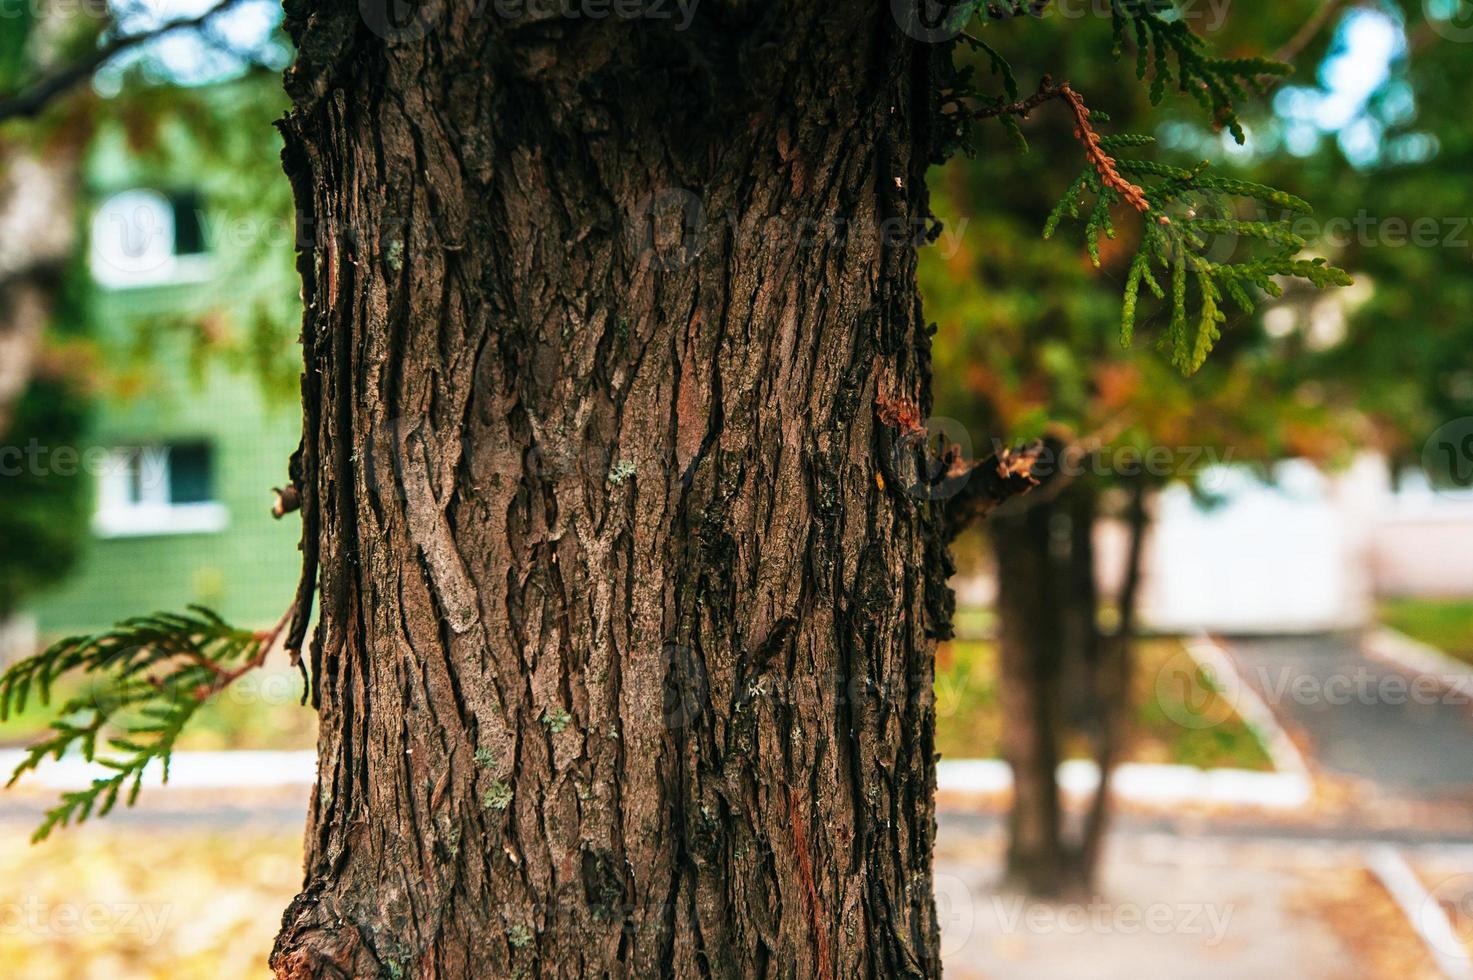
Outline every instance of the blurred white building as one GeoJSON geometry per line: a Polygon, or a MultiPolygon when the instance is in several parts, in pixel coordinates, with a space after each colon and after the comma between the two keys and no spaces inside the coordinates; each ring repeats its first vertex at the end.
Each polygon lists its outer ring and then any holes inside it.
{"type": "MultiPolygon", "coordinates": [[[[1204,503],[1183,486],[1172,486],[1152,501],[1152,521],[1143,562],[1140,617],[1144,628],[1166,632],[1205,630],[1229,633],[1294,633],[1358,628],[1372,621],[1378,596],[1473,596],[1473,491],[1434,491],[1420,470],[1408,470],[1394,484],[1384,458],[1367,454],[1344,472],[1328,475],[1305,461],[1288,461],[1277,466],[1271,484],[1243,467],[1224,467],[1204,474],[1202,484],[1214,502],[1204,503]]],[[[1102,586],[1114,595],[1125,561],[1126,529],[1108,520],[1097,529],[1096,545],[1102,586]]],[[[963,604],[986,604],[994,593],[989,574],[956,583],[963,604]]]]}
{"type": "MultiPolygon", "coordinates": [[[[1222,502],[1204,508],[1185,487],[1173,486],[1158,497],[1142,583],[1142,623],[1165,632],[1204,628],[1224,632],[1304,632],[1358,627],[1371,621],[1377,596],[1473,596],[1473,491],[1434,491],[1420,470],[1407,470],[1394,484],[1384,458],[1368,455],[1340,474],[1325,474],[1306,462],[1290,461],[1276,466],[1274,483],[1265,483],[1243,468],[1225,468],[1206,475],[1204,483],[1222,502]]],[[[1123,553],[1123,529],[1101,528],[1102,561],[1118,569],[1123,553]]]]}

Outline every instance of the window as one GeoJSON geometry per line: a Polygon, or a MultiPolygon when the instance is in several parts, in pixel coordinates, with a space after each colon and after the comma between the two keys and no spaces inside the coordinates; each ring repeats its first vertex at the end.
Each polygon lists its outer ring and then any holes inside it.
{"type": "Polygon", "coordinates": [[[210,502],[211,498],[210,489],[210,453],[208,443],[195,443],[171,447],[168,451],[169,502],[173,505],[210,502]]]}
{"type": "Polygon", "coordinates": [[[101,204],[92,220],[90,258],[93,276],[103,286],[123,288],[205,280],[210,275],[211,267],[202,221],[202,201],[197,193],[187,192],[167,195],[148,189],[133,189],[112,195],[101,204]]]}
{"type": "Polygon", "coordinates": [[[218,532],[229,522],[226,508],[213,497],[213,451],[209,443],[199,441],[122,447],[108,450],[99,478],[98,507],[93,527],[100,536],[109,537],[218,532]]]}
{"type": "Polygon", "coordinates": [[[168,200],[174,222],[174,251],[177,257],[201,255],[206,252],[203,222],[203,203],[200,195],[192,191],[184,191],[170,195],[168,200]]]}

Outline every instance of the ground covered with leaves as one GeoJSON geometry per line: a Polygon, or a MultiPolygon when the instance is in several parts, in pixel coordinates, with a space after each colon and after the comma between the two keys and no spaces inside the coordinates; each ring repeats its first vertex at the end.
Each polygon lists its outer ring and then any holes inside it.
{"type": "Polygon", "coordinates": [[[37,846],[28,845],[30,822],[5,821],[0,830],[0,976],[30,980],[228,980],[267,976],[265,961],[284,909],[300,883],[301,831],[277,826],[223,830],[166,828],[104,823],[73,828],[37,846]]]}

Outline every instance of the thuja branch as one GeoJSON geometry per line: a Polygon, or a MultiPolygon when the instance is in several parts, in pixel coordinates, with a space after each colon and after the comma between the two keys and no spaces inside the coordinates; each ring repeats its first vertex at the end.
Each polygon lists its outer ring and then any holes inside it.
{"type": "MultiPolygon", "coordinates": [[[[1349,284],[1349,276],[1320,259],[1306,261],[1295,258],[1305,243],[1294,234],[1284,216],[1309,209],[1302,201],[1269,187],[1206,174],[1206,161],[1191,169],[1117,157],[1117,151],[1150,145],[1155,140],[1135,133],[1101,137],[1094,125],[1108,121],[1104,114],[1090,111],[1080,93],[1045,76],[1036,94],[1021,98],[1012,66],[998,51],[973,35],[962,34],[962,41],[984,56],[1003,87],[1002,96],[979,93],[970,86],[970,68],[958,74],[954,86],[942,93],[938,110],[951,124],[952,138],[965,145],[968,123],[996,118],[1027,149],[1019,121],[1053,99],[1065,102],[1074,118],[1074,136],[1083,146],[1089,167],[1069,186],[1046,222],[1045,237],[1051,236],[1065,216],[1077,218],[1089,202],[1084,237],[1093,264],[1102,266],[1100,238],[1116,238],[1112,208],[1123,202],[1146,219],[1139,247],[1127,275],[1122,307],[1121,341],[1128,346],[1133,338],[1142,286],[1170,307],[1170,321],[1159,342],[1184,374],[1198,370],[1219,337],[1226,301],[1250,313],[1263,293],[1278,295],[1283,278],[1301,278],[1318,287],[1349,284]],[[1280,219],[1245,218],[1239,205],[1256,201],[1279,208],[1280,219]],[[1169,294],[1154,273],[1153,266],[1168,272],[1169,294]],[[1161,178],[1154,183],[1136,182],[1147,177],[1161,178]]],[[[1116,54],[1134,39],[1138,77],[1151,77],[1151,101],[1159,103],[1169,82],[1198,101],[1218,125],[1230,130],[1240,143],[1245,137],[1233,101],[1265,88],[1264,79],[1286,75],[1290,66],[1264,58],[1217,58],[1174,10],[1170,0],[1109,0],[1116,54]]]]}
{"type": "Polygon", "coordinates": [[[1350,284],[1349,275],[1319,259],[1305,261],[1294,258],[1306,243],[1293,232],[1287,216],[1311,210],[1301,199],[1261,184],[1208,174],[1206,160],[1189,169],[1115,156],[1115,151],[1151,146],[1155,139],[1137,134],[1100,135],[1094,124],[1107,118],[1089,110],[1082,96],[1066,82],[1056,83],[1045,76],[1036,94],[1008,102],[997,101],[971,113],[972,118],[999,118],[1015,122],[1053,99],[1064,101],[1074,118],[1074,135],[1083,146],[1088,166],[1064,193],[1045,224],[1044,236],[1051,237],[1064,217],[1078,218],[1092,195],[1084,228],[1087,249],[1096,268],[1102,265],[1100,238],[1116,238],[1112,208],[1122,202],[1146,218],[1146,226],[1127,276],[1122,306],[1121,341],[1128,346],[1133,339],[1142,285],[1161,301],[1169,296],[1152,271],[1156,265],[1170,274],[1170,322],[1160,341],[1174,364],[1187,375],[1199,369],[1220,336],[1220,325],[1227,320],[1222,304],[1229,300],[1245,313],[1254,310],[1258,292],[1279,296],[1281,278],[1301,278],[1318,287],[1350,284]],[[1242,200],[1278,208],[1279,219],[1242,220],[1238,206],[1242,200]],[[1125,175],[1161,178],[1147,187],[1134,182],[1125,175]],[[1188,311],[1195,301],[1195,317],[1188,311]]]}
{"type": "MultiPolygon", "coordinates": [[[[1116,171],[1158,179],[1141,190],[1147,220],[1127,274],[1122,303],[1121,343],[1128,346],[1134,337],[1142,286],[1169,307],[1169,322],[1159,341],[1177,367],[1187,375],[1199,369],[1219,338],[1227,300],[1247,314],[1256,308],[1259,294],[1281,295],[1283,278],[1299,278],[1318,288],[1350,284],[1350,276],[1321,258],[1306,260],[1295,258],[1307,243],[1292,231],[1290,216],[1310,212],[1307,202],[1272,187],[1209,173],[1206,160],[1189,170],[1146,160],[1111,159],[1116,171]],[[1240,213],[1246,204],[1261,210],[1247,219],[1240,213]],[[1156,268],[1166,274],[1169,292],[1156,277],[1156,268]],[[1280,216],[1270,218],[1265,208],[1274,207],[1280,216]]],[[[1101,266],[1100,237],[1115,238],[1111,207],[1126,197],[1094,167],[1085,170],[1070,186],[1046,222],[1044,236],[1051,237],[1064,217],[1079,218],[1092,194],[1084,229],[1087,248],[1095,266],[1101,266]]],[[[1098,140],[1102,150],[1149,146],[1155,141],[1147,136],[1127,134],[1098,140]]]]}
{"type": "Polygon", "coordinates": [[[253,631],[236,628],[205,607],[191,606],[186,614],[163,613],[128,619],[101,633],[66,638],[34,656],[17,662],[0,676],[0,721],[24,711],[31,697],[50,706],[55,683],[68,678],[83,681],[83,691],[61,702],[48,735],[30,746],[6,785],[11,785],[49,757],[58,760],[71,751],[112,771],[81,790],[63,793],[59,804],[48,811],[32,840],[45,839],[57,826],[110,812],[126,789],[127,805],[135,803],[148,765],[157,760],[167,783],[171,756],[183,730],[202,704],[266,661],[291,618],[291,610],[270,630],[253,631]]]}
{"type": "MultiPolygon", "coordinates": [[[[1104,149],[1100,137],[1091,124],[1091,114],[1080,95],[1069,86],[1067,82],[1060,86],[1060,94],[1068,105],[1075,118],[1076,124],[1074,135],[1084,145],[1086,157],[1098,176],[1103,187],[1118,194],[1127,203],[1143,214],[1150,214],[1153,210],[1142,189],[1122,176],[1115,161],[1104,149]]],[[[1169,223],[1169,219],[1164,215],[1158,215],[1158,223],[1169,223]]]]}
{"type": "MultiPolygon", "coordinates": [[[[1137,77],[1150,80],[1151,103],[1159,105],[1170,83],[1202,105],[1216,126],[1228,129],[1240,144],[1246,139],[1234,103],[1251,92],[1264,93],[1267,89],[1266,79],[1283,78],[1292,72],[1291,66],[1279,60],[1260,57],[1219,58],[1212,55],[1206,41],[1195,33],[1170,0],[1109,0],[1115,55],[1122,55],[1128,38],[1134,42],[1137,77]]],[[[974,35],[963,33],[960,40],[987,56],[994,74],[1002,77],[1007,102],[970,91],[964,94],[983,100],[983,108],[972,114],[973,118],[1000,118],[1021,139],[1015,120],[1052,96],[1063,95],[1063,88],[1020,100],[1010,64],[1000,53],[974,35]]],[[[994,20],[1006,15],[1002,10],[988,10],[994,20]]]]}
{"type": "Polygon", "coordinates": [[[1220,58],[1212,56],[1206,41],[1194,32],[1180,13],[1167,17],[1176,5],[1166,0],[1111,0],[1112,29],[1116,56],[1122,52],[1127,36],[1132,34],[1136,51],[1136,74],[1141,79],[1152,76],[1150,95],[1153,104],[1160,104],[1167,86],[1175,80],[1180,91],[1194,98],[1212,118],[1217,126],[1228,129],[1240,145],[1246,138],[1233,103],[1247,96],[1250,89],[1262,93],[1265,77],[1283,77],[1292,71],[1288,64],[1262,57],[1220,58]]]}
{"type": "Polygon", "coordinates": [[[993,20],[1004,20],[1027,16],[1038,16],[1048,7],[1051,0],[1008,0],[1006,5],[996,2],[987,2],[980,5],[978,12],[993,20]]]}
{"type": "Polygon", "coordinates": [[[1031,96],[1006,103],[985,106],[970,113],[971,118],[980,120],[1008,116],[1027,117],[1036,109],[1061,95],[1063,86],[1055,85],[1049,77],[1045,76],[1037,92],[1031,96]]]}
{"type": "MultiPolygon", "coordinates": [[[[1026,117],[1039,107],[1057,98],[1067,106],[1075,121],[1074,135],[1083,147],[1087,161],[1096,173],[1102,186],[1112,191],[1142,214],[1150,214],[1153,210],[1142,189],[1121,175],[1115,160],[1105,149],[1105,142],[1093,126],[1094,117],[1082,97],[1068,82],[1056,83],[1045,74],[1035,95],[1007,103],[992,105],[970,112],[973,119],[987,119],[1005,116],[1026,117]]],[[[1155,219],[1162,223],[1170,223],[1166,215],[1157,215],[1155,219]]]]}

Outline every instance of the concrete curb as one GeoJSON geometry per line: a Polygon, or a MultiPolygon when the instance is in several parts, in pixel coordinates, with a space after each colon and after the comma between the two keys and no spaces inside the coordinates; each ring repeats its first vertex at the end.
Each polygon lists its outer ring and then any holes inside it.
{"type": "MultiPolygon", "coordinates": [[[[1127,763],[1116,767],[1111,789],[1123,799],[1157,803],[1192,802],[1289,808],[1302,805],[1311,796],[1308,782],[1291,773],[1223,769],[1205,770],[1182,766],[1127,763]]],[[[311,785],[316,779],[316,752],[308,751],[263,751],[175,752],[167,789],[221,789],[311,785]]],[[[938,764],[938,789],[966,793],[999,793],[1011,790],[1012,772],[1003,760],[946,760],[938,764]]],[[[85,787],[92,780],[111,771],[73,755],[59,760],[49,760],[23,777],[21,784],[63,791],[85,787]]],[[[1065,794],[1090,795],[1099,784],[1098,768],[1088,760],[1072,760],[1060,766],[1059,776],[1065,794]]],[[[0,750],[0,773],[9,773],[26,757],[24,750],[0,750]]],[[[144,786],[155,789],[161,785],[161,771],[155,764],[145,773],[144,786]]]]}
{"type": "Polygon", "coordinates": [[[1311,772],[1305,758],[1279,721],[1273,710],[1253,688],[1242,679],[1231,657],[1220,642],[1205,632],[1183,640],[1183,645],[1189,654],[1212,678],[1220,694],[1236,712],[1257,738],[1279,773],[1296,775],[1312,788],[1311,772]]]}
{"type": "Polygon", "coordinates": [[[1365,865],[1377,878],[1399,907],[1443,975],[1451,980],[1473,980],[1473,969],[1468,952],[1439,901],[1425,887],[1397,850],[1388,844],[1368,849],[1364,856],[1365,865]]]}
{"type": "MultiPolygon", "coordinates": [[[[1228,769],[1205,770],[1186,766],[1126,763],[1115,767],[1110,789],[1117,798],[1135,802],[1161,804],[1196,803],[1229,806],[1257,806],[1275,809],[1293,809],[1306,805],[1312,797],[1312,785],[1306,777],[1292,772],[1262,772],[1228,769]]],[[[938,763],[938,790],[960,793],[999,794],[1012,790],[1012,772],[1006,761],[989,759],[985,760],[949,760],[938,763]]],[[[1084,797],[1094,793],[1099,784],[1098,767],[1090,760],[1071,760],[1060,765],[1058,772],[1061,789],[1067,795],[1084,797]]]]}
{"type": "Polygon", "coordinates": [[[1379,627],[1364,635],[1361,645],[1366,654],[1419,677],[1432,677],[1446,691],[1462,695],[1463,703],[1473,703],[1473,666],[1456,659],[1436,648],[1388,627],[1379,627]]]}

